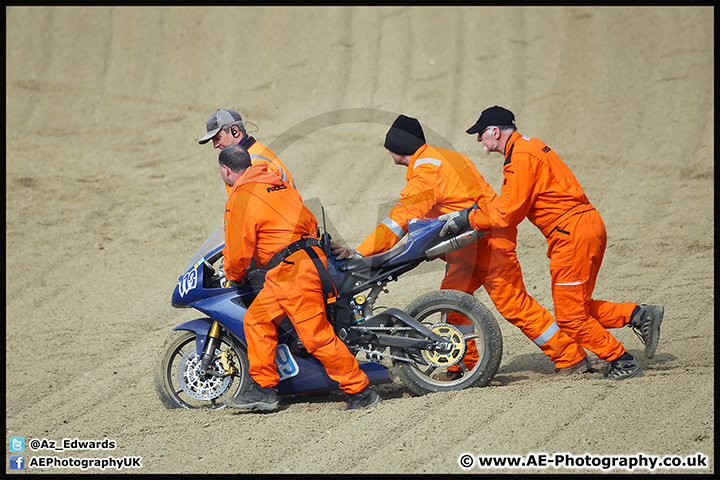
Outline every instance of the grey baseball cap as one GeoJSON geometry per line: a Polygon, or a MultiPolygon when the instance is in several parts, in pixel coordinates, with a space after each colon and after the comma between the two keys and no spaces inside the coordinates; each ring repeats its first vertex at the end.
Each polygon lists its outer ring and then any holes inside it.
{"type": "Polygon", "coordinates": [[[242,116],[237,112],[230,109],[219,109],[208,118],[206,126],[207,132],[205,136],[200,139],[198,143],[205,144],[217,134],[220,130],[224,126],[238,122],[242,125],[242,116]]]}

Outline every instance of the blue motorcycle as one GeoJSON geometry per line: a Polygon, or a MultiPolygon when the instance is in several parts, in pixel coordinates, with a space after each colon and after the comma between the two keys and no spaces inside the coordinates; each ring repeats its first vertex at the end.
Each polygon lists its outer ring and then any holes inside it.
{"type": "MultiPolygon", "coordinates": [[[[497,372],[502,356],[502,336],[497,322],[485,305],[473,296],[454,290],[431,291],[417,298],[404,309],[375,307],[378,296],[386,291],[386,285],[426,261],[430,261],[478,240],[479,233],[472,230],[451,236],[438,237],[443,223],[433,219],[417,219],[410,222],[406,242],[384,253],[360,259],[338,261],[329,252],[330,235],[326,233],[321,236],[321,245],[326,252],[330,276],[337,290],[337,301],[328,307],[335,332],[358,358],[361,367],[374,385],[392,382],[395,375],[413,395],[486,386],[497,372]],[[479,353],[479,360],[468,368],[463,357],[472,342],[479,353]],[[447,322],[449,314],[458,314],[465,318],[462,325],[447,322]],[[463,375],[443,375],[451,366],[458,366],[463,375]]],[[[154,373],[156,389],[160,399],[167,408],[224,408],[223,398],[241,396],[250,384],[243,319],[245,313],[262,286],[264,275],[262,269],[248,272],[245,285],[233,286],[225,279],[222,268],[224,232],[220,227],[201,246],[186,267],[173,292],[172,306],[178,308],[194,308],[204,315],[175,327],[162,352],[154,373]]],[[[285,317],[278,326],[277,368],[281,378],[277,387],[278,395],[311,394],[339,389],[338,384],[328,376],[322,364],[307,352],[299,340],[289,319],[285,317]]]]}

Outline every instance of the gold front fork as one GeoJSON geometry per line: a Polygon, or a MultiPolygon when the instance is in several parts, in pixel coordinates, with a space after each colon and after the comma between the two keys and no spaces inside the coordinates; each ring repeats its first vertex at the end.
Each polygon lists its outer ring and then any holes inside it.
{"type": "Polygon", "coordinates": [[[208,335],[214,339],[218,339],[220,338],[221,326],[218,322],[214,321],[208,335]]]}
{"type": "Polygon", "coordinates": [[[214,321],[212,326],[209,332],[207,341],[201,357],[201,369],[199,374],[203,377],[212,370],[211,361],[220,337],[221,327],[218,322],[214,321]]]}
{"type": "MultiPolygon", "coordinates": [[[[222,326],[218,322],[214,321],[212,326],[208,334],[208,340],[202,356],[203,363],[202,364],[204,372],[207,372],[210,367],[210,363],[216,348],[220,340],[222,326]]],[[[235,371],[231,353],[230,351],[223,351],[218,356],[222,366],[225,371],[224,375],[232,375],[235,371]]]]}

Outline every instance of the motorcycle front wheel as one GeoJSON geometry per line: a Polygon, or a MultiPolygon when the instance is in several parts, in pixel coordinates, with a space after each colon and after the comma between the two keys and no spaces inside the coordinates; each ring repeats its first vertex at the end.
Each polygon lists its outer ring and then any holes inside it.
{"type": "MultiPolygon", "coordinates": [[[[411,302],[405,310],[408,314],[444,338],[453,347],[443,354],[430,352],[412,353],[400,348],[391,348],[391,354],[408,360],[393,359],[395,372],[406,387],[416,396],[434,392],[447,392],[488,385],[498,370],[501,360],[503,347],[501,331],[497,322],[487,307],[475,297],[463,292],[452,290],[440,290],[425,294],[411,302]]],[[[425,338],[417,332],[411,332],[412,337],[425,338]]]]}
{"type": "Polygon", "coordinates": [[[238,396],[246,390],[250,382],[250,377],[248,372],[249,362],[244,348],[238,347],[229,335],[223,331],[215,351],[212,362],[213,370],[224,373],[232,372],[221,377],[201,374],[201,364],[196,349],[196,332],[176,329],[168,339],[156,365],[154,376],[156,391],[163,405],[169,409],[181,408],[192,409],[203,408],[218,409],[226,407],[222,399],[232,396],[238,396]]]}

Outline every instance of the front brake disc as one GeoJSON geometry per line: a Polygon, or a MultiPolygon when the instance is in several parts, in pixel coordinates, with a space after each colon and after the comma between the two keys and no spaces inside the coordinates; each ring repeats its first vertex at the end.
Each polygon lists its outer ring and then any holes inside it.
{"type": "MultiPolygon", "coordinates": [[[[177,370],[177,375],[178,381],[183,391],[193,398],[200,400],[211,400],[219,397],[225,394],[230,388],[233,382],[233,375],[226,375],[222,377],[218,377],[211,375],[206,375],[202,379],[200,375],[201,363],[194,347],[184,355],[179,363],[177,370]]],[[[225,372],[219,358],[214,361],[213,367],[216,371],[225,372]]]]}

